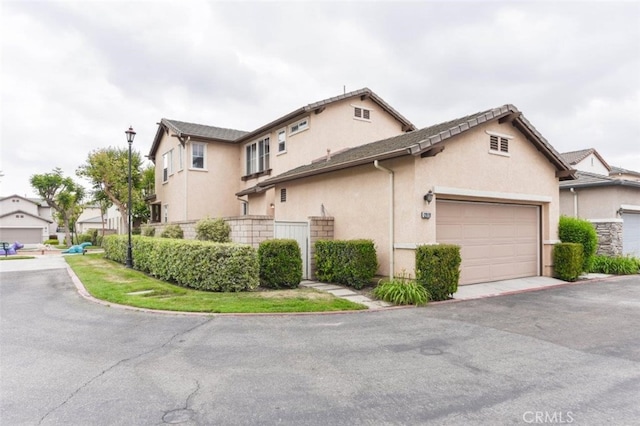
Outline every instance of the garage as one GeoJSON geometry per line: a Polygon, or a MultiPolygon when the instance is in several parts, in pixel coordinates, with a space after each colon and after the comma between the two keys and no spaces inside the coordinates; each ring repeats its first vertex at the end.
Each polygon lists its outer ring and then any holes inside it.
{"type": "Polygon", "coordinates": [[[22,244],[37,244],[42,243],[42,228],[0,228],[0,241],[13,243],[14,242],[19,242],[22,244]]]}
{"type": "Polygon", "coordinates": [[[623,254],[640,257],[640,212],[625,212],[622,214],[623,224],[623,254]]]}
{"type": "Polygon", "coordinates": [[[459,285],[526,277],[540,275],[540,217],[539,206],[458,201],[438,200],[436,204],[436,238],[439,244],[456,244],[461,246],[461,272],[459,285]]]}

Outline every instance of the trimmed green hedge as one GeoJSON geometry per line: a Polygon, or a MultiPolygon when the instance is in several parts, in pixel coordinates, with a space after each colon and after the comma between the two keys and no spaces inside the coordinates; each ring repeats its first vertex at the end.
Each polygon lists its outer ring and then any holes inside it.
{"type": "MultiPolygon", "coordinates": [[[[149,237],[135,236],[132,240],[132,252],[134,268],[165,281],[200,290],[228,292],[246,291],[255,289],[259,284],[259,268],[257,251],[250,246],[230,243],[215,243],[190,240],[162,239],[149,237]]],[[[105,237],[103,244],[106,258],[125,264],[128,237],[114,235],[105,237]]]]}
{"type": "Polygon", "coordinates": [[[171,224],[166,226],[165,227],[161,233],[160,237],[162,238],[183,239],[184,237],[184,232],[180,226],[175,224],[171,224]]]}
{"type": "Polygon", "coordinates": [[[583,246],[579,243],[559,243],[554,246],[553,253],[553,257],[555,276],[560,279],[571,282],[577,280],[580,274],[583,270],[584,259],[583,256],[583,246]]]}
{"type": "Polygon", "coordinates": [[[564,243],[580,243],[583,247],[583,258],[582,271],[587,272],[591,269],[592,263],[597,250],[598,242],[597,234],[593,225],[588,221],[581,219],[565,216],[561,216],[559,221],[558,234],[559,239],[564,243]]]}
{"type": "Polygon", "coordinates": [[[417,247],[415,256],[416,278],[417,282],[425,287],[430,297],[430,300],[437,301],[450,299],[457,290],[459,280],[461,259],[459,246],[442,244],[443,245],[426,245],[417,247]]]}
{"type": "Polygon", "coordinates": [[[222,218],[213,219],[208,217],[200,220],[196,223],[196,240],[210,241],[222,243],[231,242],[230,233],[231,235],[231,226],[222,218]]]}
{"type": "Polygon", "coordinates": [[[277,289],[280,288],[297,288],[302,278],[302,260],[300,248],[296,240],[290,239],[274,239],[261,242],[258,249],[258,256],[260,268],[260,284],[265,287],[277,289]]]}
{"type": "Polygon", "coordinates": [[[360,289],[371,282],[378,268],[375,246],[373,240],[351,240],[347,241],[333,240],[322,240],[315,243],[316,276],[320,281],[338,283],[360,289]]]}

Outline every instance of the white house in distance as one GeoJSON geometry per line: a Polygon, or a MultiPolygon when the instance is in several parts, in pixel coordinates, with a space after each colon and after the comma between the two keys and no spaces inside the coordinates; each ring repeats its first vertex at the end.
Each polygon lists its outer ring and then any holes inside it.
{"type": "Polygon", "coordinates": [[[50,235],[55,235],[57,226],[52,216],[52,209],[45,202],[36,199],[23,197],[15,194],[10,196],[0,198],[0,241],[7,242],[19,242],[26,245],[33,244],[40,244],[47,240],[50,235]]]}

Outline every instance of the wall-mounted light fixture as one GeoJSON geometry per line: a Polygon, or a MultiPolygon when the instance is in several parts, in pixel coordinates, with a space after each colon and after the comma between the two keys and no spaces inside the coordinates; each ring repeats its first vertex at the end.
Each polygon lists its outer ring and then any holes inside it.
{"type": "Polygon", "coordinates": [[[434,195],[432,190],[429,190],[423,197],[424,200],[429,204],[432,202],[433,198],[434,195]]]}
{"type": "Polygon", "coordinates": [[[275,207],[274,203],[271,203],[270,206],[271,209],[275,209],[275,207]]]}

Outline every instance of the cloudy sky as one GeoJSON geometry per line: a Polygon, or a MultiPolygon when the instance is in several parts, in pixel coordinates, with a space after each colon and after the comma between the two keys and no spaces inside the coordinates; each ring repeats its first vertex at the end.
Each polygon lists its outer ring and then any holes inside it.
{"type": "Polygon", "coordinates": [[[1,52],[1,109],[0,195],[34,195],[28,177],[60,167],[70,177],[94,149],[111,146],[127,147],[124,131],[132,124],[137,133],[134,148],[147,155],[161,117],[249,131],[306,104],[368,86],[420,128],[508,103],[514,103],[559,152],[595,147],[610,164],[640,171],[640,2],[360,2],[294,2],[132,1],[4,1],[0,4],[1,52]]]}

